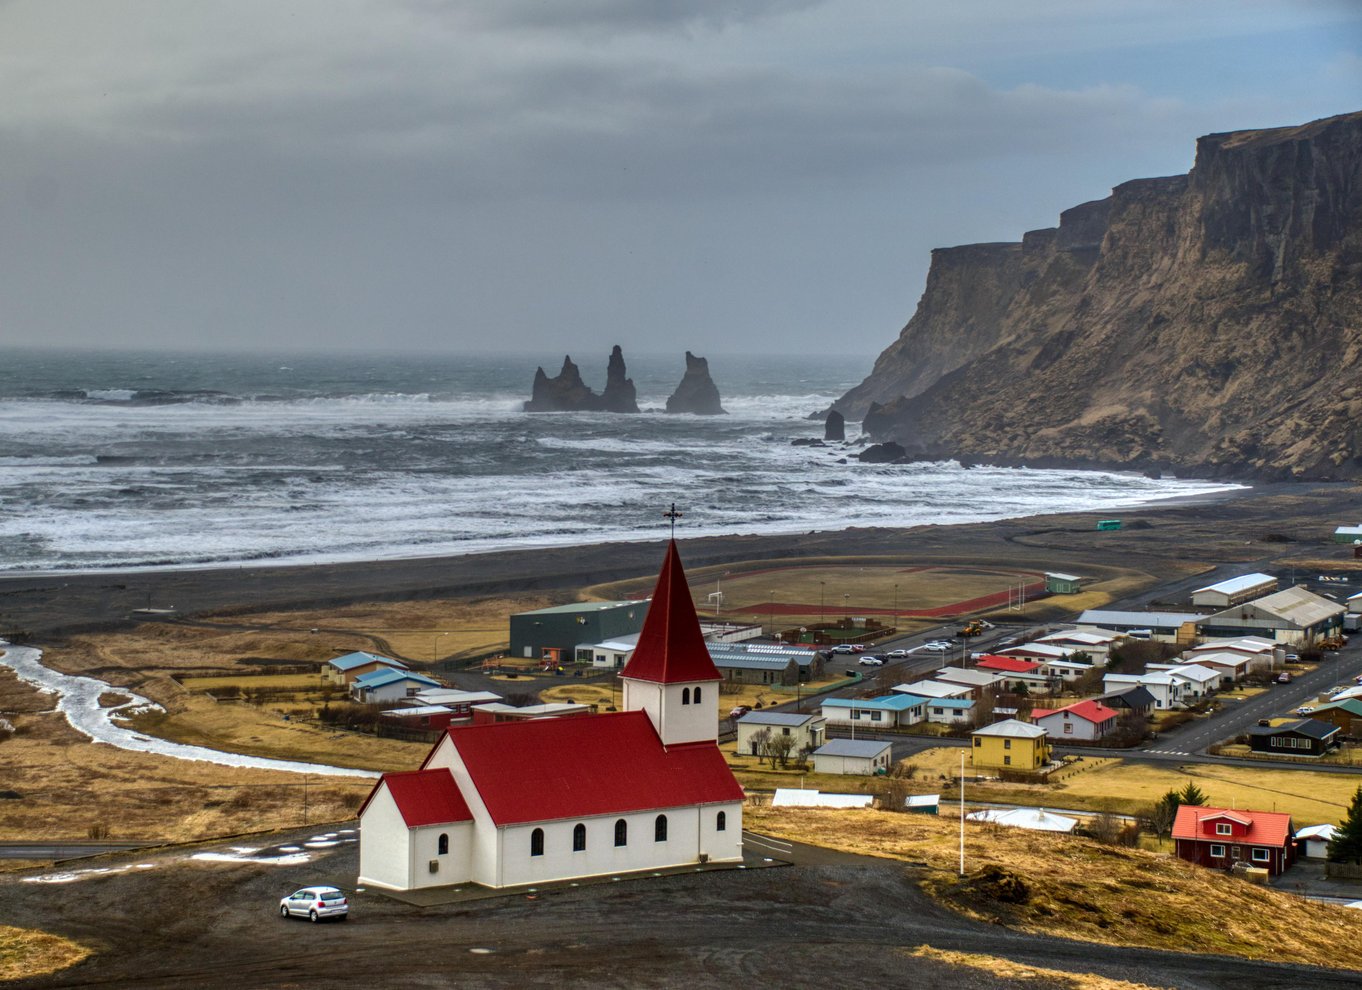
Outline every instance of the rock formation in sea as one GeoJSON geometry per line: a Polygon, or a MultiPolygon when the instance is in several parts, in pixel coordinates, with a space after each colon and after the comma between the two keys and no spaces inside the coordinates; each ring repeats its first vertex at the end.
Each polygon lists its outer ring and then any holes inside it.
{"type": "Polygon", "coordinates": [[[710,376],[706,359],[686,351],[686,371],[677,388],[666,402],[666,412],[671,413],[691,413],[703,415],[725,414],[725,410],[721,407],[719,391],[710,376]]]}
{"type": "Polygon", "coordinates": [[[825,433],[824,440],[829,441],[845,441],[845,420],[842,414],[834,409],[829,411],[825,420],[825,433]]]}
{"type": "Polygon", "coordinates": [[[562,369],[554,378],[548,377],[542,367],[537,368],[532,388],[532,398],[523,404],[523,410],[529,412],[580,411],[608,411],[630,413],[639,413],[634,383],[627,376],[621,348],[617,345],[613,348],[608,364],[606,385],[603,394],[598,395],[583,382],[578,366],[566,355],[562,369]]]}
{"type": "Polygon", "coordinates": [[[1107,198],[1063,211],[1057,228],[1029,231],[1019,241],[936,249],[918,310],[864,380],[833,405],[876,439],[900,442],[910,457],[965,457],[977,463],[1108,466],[1186,474],[1318,479],[1362,477],[1362,111],[1294,127],[1216,134],[1200,138],[1190,174],[1122,183],[1107,198]]]}

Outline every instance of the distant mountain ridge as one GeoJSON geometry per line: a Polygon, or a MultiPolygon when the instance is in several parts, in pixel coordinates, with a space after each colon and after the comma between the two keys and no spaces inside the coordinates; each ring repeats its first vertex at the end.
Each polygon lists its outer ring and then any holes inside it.
{"type": "Polygon", "coordinates": [[[1064,211],[1058,227],[1027,232],[1021,241],[936,249],[917,311],[865,380],[832,405],[878,440],[897,440],[912,457],[953,457],[999,464],[1103,466],[1217,476],[1318,479],[1362,476],[1362,111],[1293,127],[1215,134],[1198,139],[1195,166],[1188,175],[1123,182],[1109,197],[1064,211]]]}

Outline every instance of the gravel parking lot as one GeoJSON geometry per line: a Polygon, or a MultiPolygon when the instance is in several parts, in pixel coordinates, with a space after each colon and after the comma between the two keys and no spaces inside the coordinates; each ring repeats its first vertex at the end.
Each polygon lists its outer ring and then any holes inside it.
{"type": "Polygon", "coordinates": [[[94,958],[62,974],[11,984],[17,987],[435,987],[613,986],[622,987],[844,986],[849,983],[934,988],[1009,987],[1019,983],[907,955],[919,945],[999,956],[1028,964],[1190,990],[1234,986],[1236,990],[1357,987],[1359,976],[1300,967],[1094,945],[1033,936],[966,921],[920,895],[909,870],[900,864],[796,848],[794,868],[688,874],[421,908],[368,892],[353,894],[350,921],[315,924],[277,917],[277,899],[301,885],[330,882],[352,891],[357,847],[341,832],[336,845],[306,846],[315,833],[298,833],[245,856],[232,846],[109,856],[52,869],[6,874],[0,879],[0,924],[43,928],[97,947],[94,958]],[[33,880],[90,869],[110,870],[56,883],[33,880]]]}

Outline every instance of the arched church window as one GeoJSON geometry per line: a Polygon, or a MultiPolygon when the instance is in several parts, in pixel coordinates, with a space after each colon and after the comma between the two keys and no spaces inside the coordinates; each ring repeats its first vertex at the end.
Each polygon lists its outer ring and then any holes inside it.
{"type": "Polygon", "coordinates": [[[586,850],[586,829],[584,823],[579,823],[574,827],[573,834],[573,852],[586,850]]]}
{"type": "Polygon", "coordinates": [[[701,689],[698,685],[694,690],[693,701],[695,704],[699,704],[701,701],[701,689]]]}
{"type": "Polygon", "coordinates": [[[682,697],[682,704],[688,706],[691,702],[690,688],[683,688],[682,697]]]}
{"type": "Polygon", "coordinates": [[[530,847],[530,852],[531,856],[542,856],[544,853],[544,832],[542,828],[536,828],[531,832],[530,847]]]}
{"type": "Polygon", "coordinates": [[[660,813],[655,820],[655,842],[665,842],[667,839],[668,821],[666,815],[660,813]]]}
{"type": "Polygon", "coordinates": [[[627,845],[627,823],[625,819],[620,819],[615,823],[614,830],[614,845],[617,847],[622,847],[627,845]]]}
{"type": "Polygon", "coordinates": [[[726,831],[726,812],[722,811],[717,812],[716,825],[716,831],[726,831]]]}
{"type": "Polygon", "coordinates": [[[440,855],[446,855],[449,851],[449,836],[445,833],[441,833],[438,838],[438,844],[437,853],[440,855]]]}

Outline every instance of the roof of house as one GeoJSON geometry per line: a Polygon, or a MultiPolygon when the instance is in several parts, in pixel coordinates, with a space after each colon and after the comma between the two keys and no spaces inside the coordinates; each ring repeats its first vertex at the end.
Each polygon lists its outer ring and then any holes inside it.
{"type": "Polygon", "coordinates": [[[445,768],[383,774],[359,810],[361,815],[381,788],[386,787],[407,826],[416,827],[473,820],[472,815],[451,773],[445,768]]]}
{"type": "Polygon", "coordinates": [[[1165,629],[1175,630],[1186,622],[1199,623],[1206,617],[1199,613],[1178,613],[1111,610],[1086,610],[1076,620],[1079,625],[1090,625],[1099,627],[1116,626],[1127,626],[1136,628],[1165,629]]]}
{"type": "Polygon", "coordinates": [[[565,614],[574,614],[607,611],[635,605],[642,605],[647,600],[618,600],[616,601],[601,601],[575,602],[517,613],[514,616],[565,614]]]}
{"type": "Polygon", "coordinates": [[[1167,673],[1171,676],[1178,676],[1204,684],[1220,680],[1224,675],[1219,671],[1195,664],[1182,664],[1167,668],[1167,673]]]}
{"type": "Polygon", "coordinates": [[[1046,572],[1044,576],[1048,579],[1052,579],[1071,582],[1081,581],[1082,577],[1056,572],[1046,572]]]}
{"type": "Polygon", "coordinates": [[[717,681],[721,679],[702,634],[676,544],[673,539],[669,544],[636,648],[620,677],[666,684],[703,681],[717,681]]]}
{"type": "Polygon", "coordinates": [[[1131,708],[1146,708],[1154,706],[1155,698],[1143,685],[1136,685],[1123,691],[1113,692],[1097,699],[1110,707],[1115,707],[1119,705],[1131,708]]]}
{"type": "Polygon", "coordinates": [[[1055,715],[1069,714],[1096,724],[1101,724],[1117,717],[1119,713],[1096,700],[1088,699],[1057,709],[1032,709],[1032,718],[1043,718],[1055,715]]]}
{"type": "Polygon", "coordinates": [[[1015,673],[1031,673],[1036,671],[1041,667],[1039,663],[1018,657],[995,655],[989,654],[980,658],[976,665],[979,669],[1010,672],[1015,673]]]}
{"type": "Polygon", "coordinates": [[[1028,654],[1053,659],[1062,659],[1072,654],[1075,650],[1037,641],[1003,649],[998,651],[1000,655],[1024,655],[1028,654]]]}
{"type": "Polygon", "coordinates": [[[1362,717],[1362,700],[1355,696],[1349,696],[1320,705],[1316,706],[1312,715],[1317,715],[1334,710],[1342,710],[1355,717],[1362,717]]]}
{"type": "Polygon", "coordinates": [[[636,647],[639,634],[635,633],[593,644],[595,648],[609,650],[616,652],[628,652],[636,647]]]}
{"type": "Polygon", "coordinates": [[[537,719],[451,728],[445,734],[463,762],[478,793],[497,826],[615,814],[652,809],[741,801],[744,793],[713,742],[664,746],[645,711],[627,711],[582,717],[537,719]]]}
{"type": "Polygon", "coordinates": [[[939,670],[936,675],[939,680],[977,686],[988,686],[996,683],[1001,679],[1001,675],[988,670],[980,670],[972,668],[947,667],[939,670]]]}
{"type": "Polygon", "coordinates": [[[754,711],[741,716],[736,722],[741,725],[768,725],[792,727],[802,726],[821,717],[817,715],[779,712],[758,712],[754,711]]]}
{"type": "Polygon", "coordinates": [[[928,699],[915,695],[903,693],[897,693],[868,699],[853,699],[829,698],[822,701],[822,707],[850,708],[861,709],[902,711],[924,704],[928,699]]]}
{"type": "Polygon", "coordinates": [[[905,807],[915,808],[930,807],[937,807],[940,803],[941,794],[925,794],[921,795],[909,795],[905,797],[904,803],[905,807]]]}
{"type": "Polygon", "coordinates": [[[786,671],[792,663],[797,663],[794,657],[752,655],[716,650],[711,650],[710,655],[715,668],[734,669],[747,669],[764,670],[777,672],[786,671]]]}
{"type": "Polygon", "coordinates": [[[1331,823],[1304,827],[1295,832],[1295,839],[1308,839],[1329,841],[1333,839],[1337,827],[1331,823]]]}
{"type": "Polygon", "coordinates": [[[1187,658],[1200,665],[1211,664],[1236,668],[1246,666],[1253,661],[1253,657],[1244,653],[1225,650],[1207,652],[1199,652],[1187,651],[1193,655],[1187,658]]]}
{"type": "Polygon", "coordinates": [[[563,702],[554,702],[523,706],[516,706],[500,702],[473,705],[475,711],[497,714],[508,713],[524,718],[539,718],[554,717],[572,713],[588,712],[591,706],[585,703],[563,702]]]}
{"type": "Polygon", "coordinates": [[[896,685],[890,689],[896,693],[902,693],[913,694],[923,698],[936,698],[959,697],[970,692],[970,688],[966,685],[955,683],[949,683],[933,680],[924,680],[911,683],[896,685]]]}
{"type": "Polygon", "coordinates": [[[453,710],[445,705],[420,705],[422,706],[403,707],[382,711],[379,715],[400,717],[427,716],[437,714],[453,714],[453,710]]]}
{"type": "Polygon", "coordinates": [[[1338,733],[1339,729],[1326,721],[1305,718],[1273,726],[1255,726],[1248,729],[1251,736],[1271,736],[1285,734],[1302,735],[1320,742],[1338,733]]]}
{"type": "Polygon", "coordinates": [[[814,751],[813,756],[853,757],[858,758],[873,759],[879,756],[891,748],[892,744],[886,741],[839,739],[833,739],[814,751]]]}
{"type": "Polygon", "coordinates": [[[434,705],[449,705],[474,704],[500,701],[502,696],[492,692],[482,691],[466,691],[449,688],[437,687],[419,691],[415,696],[416,701],[434,705]]]}
{"type": "Polygon", "coordinates": [[[1250,607],[1260,612],[1302,628],[1310,627],[1346,611],[1343,605],[1313,593],[1303,587],[1295,586],[1229,609],[1217,614],[1218,617],[1233,617],[1243,609],[1250,607]]]}
{"type": "Polygon", "coordinates": [[[1038,726],[1021,722],[1015,719],[1008,719],[973,731],[972,735],[992,736],[1018,738],[1037,738],[1047,735],[1046,729],[1038,726]]]}
{"type": "Polygon", "coordinates": [[[1279,847],[1284,845],[1292,833],[1291,816],[1283,813],[1227,809],[1203,806],[1181,805],[1178,809],[1172,832],[1172,838],[1205,840],[1215,838],[1204,833],[1199,826],[1202,822],[1218,819],[1226,819],[1248,825],[1248,833],[1239,840],[1249,844],[1279,847]]]}
{"type": "Polygon", "coordinates": [[[1214,592],[1229,595],[1234,595],[1267,584],[1275,585],[1278,581],[1275,577],[1262,573],[1251,573],[1212,584],[1192,591],[1193,595],[1209,592],[1214,592]]]}
{"type": "Polygon", "coordinates": [[[346,671],[370,663],[376,662],[397,669],[408,669],[407,665],[397,660],[361,651],[357,651],[328,660],[328,665],[340,671],[346,671]]]}
{"type": "Polygon", "coordinates": [[[1256,654],[1273,651],[1279,644],[1261,637],[1247,636],[1234,638],[1209,640],[1185,652],[1196,652],[1225,650],[1251,653],[1256,654]]]}
{"type": "Polygon", "coordinates": [[[822,793],[813,789],[791,788],[776,788],[771,804],[775,807],[814,807],[837,808],[860,808],[869,807],[875,798],[872,794],[857,795],[822,793]]]}
{"type": "Polygon", "coordinates": [[[977,703],[972,699],[966,698],[926,698],[928,705],[934,707],[965,709],[972,707],[977,703]]]}
{"type": "Polygon", "coordinates": [[[411,681],[431,687],[441,687],[440,683],[432,678],[410,671],[385,668],[367,673],[356,678],[354,684],[366,690],[404,681],[411,681]]]}
{"type": "Polygon", "coordinates": [[[1067,630],[1057,632],[1038,638],[1035,643],[1077,643],[1082,645],[1097,646],[1110,644],[1121,638],[1119,635],[1111,633],[1081,632],[1076,630],[1067,630]]]}

